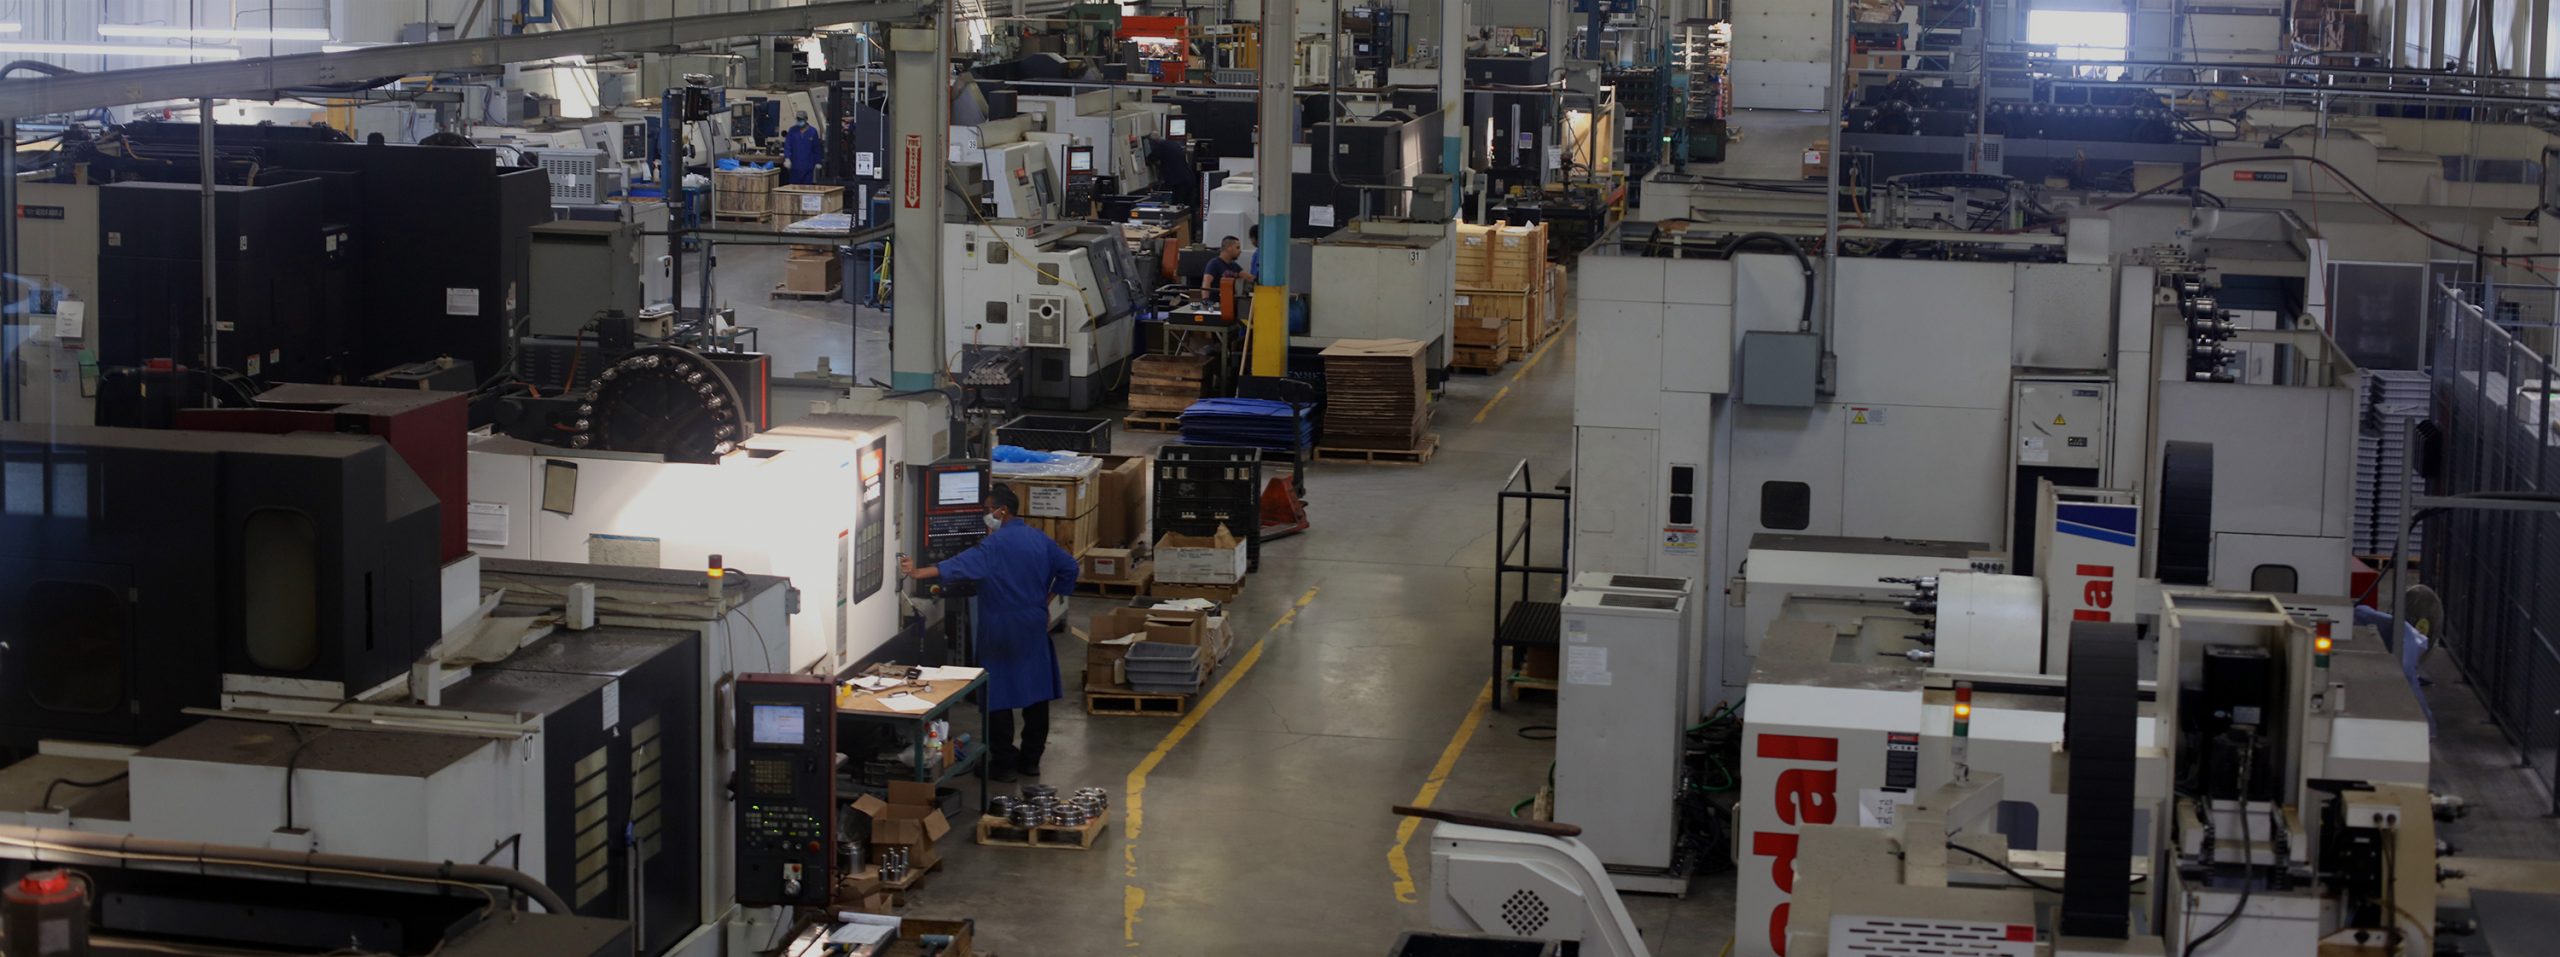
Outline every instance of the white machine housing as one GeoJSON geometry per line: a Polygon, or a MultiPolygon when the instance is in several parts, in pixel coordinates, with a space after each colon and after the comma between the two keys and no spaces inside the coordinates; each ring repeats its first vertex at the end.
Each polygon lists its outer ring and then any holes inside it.
{"type": "Polygon", "coordinates": [[[1024,346],[1030,349],[1035,398],[1063,399],[1070,408],[1090,408],[1133,349],[1136,270],[1118,225],[998,220],[985,222],[945,224],[943,236],[944,342],[952,354],[967,344],[1024,346]]]}
{"type": "Polygon", "coordinates": [[[1426,355],[1427,368],[1445,368],[1451,360],[1454,343],[1454,228],[1450,223],[1360,219],[1312,243],[1312,275],[1324,277],[1321,283],[1312,283],[1307,335],[1291,337],[1295,345],[1319,345],[1340,339],[1401,338],[1431,343],[1426,355]]]}
{"type": "Polygon", "coordinates": [[[786,577],[800,598],[783,652],[768,660],[741,660],[740,666],[765,671],[839,670],[889,641],[900,627],[894,566],[900,511],[886,496],[905,454],[898,420],[870,416],[818,415],[756,435],[713,464],[671,463],[651,457],[541,446],[502,436],[477,437],[468,454],[472,548],[488,557],[699,570],[718,554],[727,568],[786,577]],[[857,554],[876,538],[883,553],[878,579],[857,582],[857,554]],[[562,480],[573,484],[565,512],[558,491],[562,480]],[[881,469],[876,486],[860,479],[874,468],[881,469]],[[864,522],[866,512],[883,517],[876,530],[864,522]],[[885,497],[873,508],[866,495],[885,497]]]}

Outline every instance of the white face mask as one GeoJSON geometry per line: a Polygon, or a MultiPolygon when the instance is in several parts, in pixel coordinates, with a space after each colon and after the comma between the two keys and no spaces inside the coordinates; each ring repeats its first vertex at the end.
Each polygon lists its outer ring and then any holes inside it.
{"type": "Polygon", "coordinates": [[[984,526],[991,532],[1000,528],[1003,524],[1002,519],[994,513],[990,512],[983,516],[984,526]]]}

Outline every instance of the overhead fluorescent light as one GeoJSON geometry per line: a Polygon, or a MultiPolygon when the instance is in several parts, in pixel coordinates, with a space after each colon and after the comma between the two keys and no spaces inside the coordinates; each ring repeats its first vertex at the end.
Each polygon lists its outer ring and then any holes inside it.
{"type": "Polygon", "coordinates": [[[0,52],[120,56],[172,59],[237,60],[242,56],[239,50],[225,47],[193,47],[51,41],[0,40],[0,52]]]}
{"type": "Polygon", "coordinates": [[[363,42],[361,43],[324,43],[321,47],[322,52],[329,53],[340,53],[391,45],[387,43],[371,42],[363,42]]]}
{"type": "Polygon", "coordinates": [[[21,23],[17,21],[0,21],[0,33],[19,33],[23,28],[21,23]]]}
{"type": "Polygon", "coordinates": [[[242,40],[329,41],[335,38],[328,28],[213,28],[128,24],[105,24],[98,27],[99,36],[233,41],[242,40]]]}

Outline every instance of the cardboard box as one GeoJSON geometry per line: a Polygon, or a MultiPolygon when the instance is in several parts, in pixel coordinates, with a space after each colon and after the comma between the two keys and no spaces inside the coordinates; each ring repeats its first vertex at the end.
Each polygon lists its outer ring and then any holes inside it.
{"type": "Polygon", "coordinates": [[[936,957],[973,957],[973,920],[938,920],[908,917],[901,921],[898,938],[880,951],[880,957],[920,957],[930,953],[936,957]],[[921,939],[927,935],[947,937],[952,941],[944,950],[926,950],[921,939]]]}
{"type": "Polygon", "coordinates": [[[951,825],[939,806],[934,785],[930,782],[912,781],[890,781],[887,786],[887,800],[867,794],[854,801],[854,808],[871,819],[870,843],[875,863],[882,848],[901,847],[908,849],[911,869],[927,870],[939,863],[939,857],[934,844],[950,831],[951,825]]]}
{"type": "Polygon", "coordinates": [[[1151,459],[1143,455],[1103,455],[1098,491],[1097,544],[1106,548],[1130,550],[1133,555],[1147,546],[1150,513],[1147,504],[1151,459]]]}
{"type": "Polygon", "coordinates": [[[1168,533],[1156,540],[1154,547],[1155,581],[1170,584],[1213,585],[1233,585],[1244,579],[1248,566],[1247,544],[1221,525],[1216,536],[1206,536],[1168,533]]]}
{"type": "Polygon", "coordinates": [[[840,262],[839,257],[829,254],[816,256],[794,255],[785,262],[783,289],[793,292],[825,293],[839,286],[840,262]]]}
{"type": "Polygon", "coordinates": [[[1133,578],[1139,564],[1131,549],[1111,547],[1097,547],[1087,551],[1083,557],[1082,575],[1084,579],[1094,581],[1125,581],[1133,578]]]}
{"type": "Polygon", "coordinates": [[[1083,516],[1095,509],[1098,503],[1098,472],[1077,476],[1007,477],[998,480],[1014,491],[1022,505],[1021,517],[1070,519],[1083,516]]]}

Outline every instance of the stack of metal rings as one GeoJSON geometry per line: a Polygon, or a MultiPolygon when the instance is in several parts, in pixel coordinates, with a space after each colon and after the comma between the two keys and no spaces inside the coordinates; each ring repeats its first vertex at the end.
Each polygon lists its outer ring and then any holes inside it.
{"type": "Polygon", "coordinates": [[[1035,802],[1044,797],[1054,798],[1059,790],[1053,785],[1042,784],[1026,785],[1022,790],[1022,800],[1035,802]]]}
{"type": "Polygon", "coordinates": [[[1079,803],[1088,805],[1088,809],[1097,814],[1110,806],[1107,789],[1096,787],[1078,788],[1074,793],[1074,799],[1079,803]]]}
{"type": "Polygon", "coordinates": [[[1006,814],[1006,820],[1011,826],[1019,828],[1028,828],[1040,825],[1046,820],[1047,814],[1046,810],[1038,805],[1027,803],[1013,803],[1006,814]]]}
{"type": "Polygon", "coordinates": [[[999,817],[1008,817],[1012,809],[1018,803],[1012,795],[997,795],[990,798],[987,812],[990,816],[999,817]]]}
{"type": "Polygon", "coordinates": [[[1049,812],[1049,824],[1061,827],[1080,827],[1087,823],[1091,816],[1085,807],[1072,803],[1060,803],[1049,812]]]}

